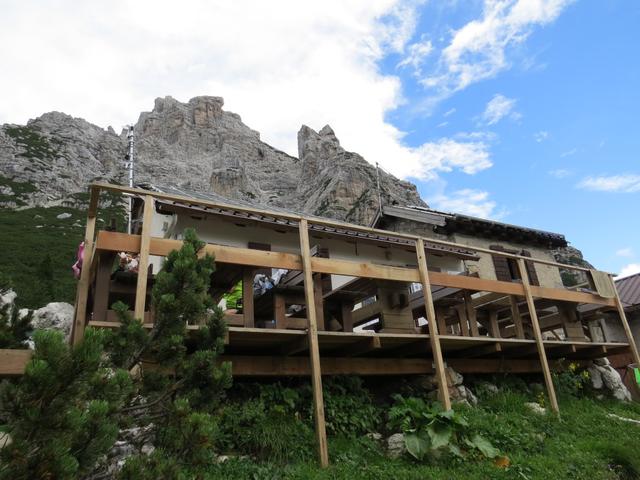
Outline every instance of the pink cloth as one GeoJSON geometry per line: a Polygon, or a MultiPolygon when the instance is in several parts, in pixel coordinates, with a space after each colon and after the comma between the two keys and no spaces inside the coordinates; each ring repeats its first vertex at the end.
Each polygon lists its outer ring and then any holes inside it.
{"type": "Polygon", "coordinates": [[[73,266],[72,267],[73,273],[75,277],[75,278],[79,279],[81,273],[84,256],[84,250],[85,246],[84,241],[79,244],[79,245],[77,253],[77,260],[73,266]]]}

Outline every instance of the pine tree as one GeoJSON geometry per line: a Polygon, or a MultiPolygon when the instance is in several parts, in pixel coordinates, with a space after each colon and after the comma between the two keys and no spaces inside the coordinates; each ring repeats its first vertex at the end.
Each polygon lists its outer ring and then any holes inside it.
{"type": "Polygon", "coordinates": [[[38,331],[35,335],[35,354],[18,382],[4,382],[0,388],[0,420],[8,426],[13,443],[0,451],[0,480],[42,478],[76,478],[93,470],[97,460],[107,452],[116,440],[120,426],[145,426],[150,429],[156,449],[150,457],[141,455],[130,458],[121,474],[122,478],[175,478],[183,464],[206,465],[213,461],[218,437],[217,423],[214,413],[231,381],[230,364],[218,366],[216,360],[223,347],[226,327],[221,310],[214,306],[209,294],[210,278],[214,270],[214,260],[210,255],[198,256],[203,246],[192,230],[186,230],[182,249],[169,254],[161,271],[157,276],[152,295],[156,319],[152,332],[146,333],[140,321],[132,319],[125,304],[114,304],[122,324],[114,333],[87,328],[83,341],[73,349],[69,347],[58,332],[38,331]],[[144,367],[140,376],[130,374],[141,361],[157,363],[157,371],[144,367]],[[200,325],[199,329],[188,337],[186,325],[200,325]]]}

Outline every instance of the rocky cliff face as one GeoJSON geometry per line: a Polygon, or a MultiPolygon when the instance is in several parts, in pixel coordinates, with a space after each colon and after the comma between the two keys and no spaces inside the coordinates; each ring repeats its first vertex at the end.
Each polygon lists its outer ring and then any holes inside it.
{"type": "MultiPolygon", "coordinates": [[[[239,115],[223,111],[223,98],[203,96],[182,103],[170,97],[156,99],[153,111],[141,113],[136,126],[136,181],[163,184],[172,184],[199,191],[214,191],[227,197],[241,199],[260,205],[271,205],[307,213],[367,224],[375,214],[377,203],[375,168],[357,154],[344,151],[329,125],[317,132],[303,125],[298,135],[299,159],[291,156],[261,141],[260,134],[244,124],[239,115]]],[[[92,180],[120,182],[124,179],[123,158],[126,148],[125,134],[118,135],[110,128],[105,130],[80,119],[58,112],[51,112],[28,122],[27,126],[3,125],[0,129],[0,206],[11,208],[51,204],[83,190],[92,180]]],[[[414,185],[382,172],[380,179],[383,202],[424,205],[414,185]]]]}

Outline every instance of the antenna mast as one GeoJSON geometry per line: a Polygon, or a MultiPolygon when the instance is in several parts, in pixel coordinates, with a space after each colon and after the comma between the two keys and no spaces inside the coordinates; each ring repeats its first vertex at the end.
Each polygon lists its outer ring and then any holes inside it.
{"type": "MultiPolygon", "coordinates": [[[[134,127],[129,124],[127,133],[128,145],[128,151],[127,151],[125,167],[128,173],[128,186],[133,189],[134,183],[134,127]]],[[[128,204],[128,216],[127,233],[132,234],[133,199],[133,197],[129,195],[128,204]]]]}
{"type": "Polygon", "coordinates": [[[376,162],[376,178],[377,192],[379,211],[381,215],[382,213],[382,201],[380,184],[379,167],[378,162],[376,162]]]}

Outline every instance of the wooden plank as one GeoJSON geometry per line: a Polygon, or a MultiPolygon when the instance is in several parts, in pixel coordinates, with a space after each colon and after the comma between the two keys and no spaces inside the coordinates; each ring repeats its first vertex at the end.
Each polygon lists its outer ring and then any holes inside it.
{"type": "Polygon", "coordinates": [[[318,453],[321,467],[326,468],[329,462],[324,409],[318,337],[317,316],[314,294],[313,276],[310,252],[308,225],[306,219],[302,219],[299,224],[300,245],[302,261],[302,270],[304,274],[304,285],[307,314],[309,324],[308,333],[314,404],[314,414],[318,453]]]}
{"type": "Polygon", "coordinates": [[[0,349],[0,375],[19,375],[23,374],[26,365],[33,355],[33,351],[28,349],[0,349]]]}
{"type": "MultiPolygon", "coordinates": [[[[431,360],[426,358],[374,358],[322,357],[321,366],[324,375],[359,375],[366,376],[373,375],[377,376],[386,375],[421,375],[434,373],[431,360]]],[[[224,355],[219,358],[219,362],[231,362],[233,376],[262,376],[267,377],[290,376],[310,376],[311,368],[307,358],[303,357],[259,356],[244,356],[224,355]]],[[[513,359],[506,362],[501,359],[476,359],[470,363],[467,359],[461,359],[451,358],[447,363],[454,369],[463,374],[510,373],[540,373],[540,363],[535,359],[513,359]]],[[[552,368],[560,370],[563,366],[554,364],[552,368]]],[[[581,366],[588,366],[586,362],[577,360],[581,366]]]]}
{"type": "Polygon", "coordinates": [[[253,287],[254,273],[253,269],[243,269],[242,290],[243,305],[242,303],[244,324],[245,327],[254,327],[255,325],[254,311],[255,307],[254,302],[254,292],[253,287]]]}
{"type": "MultiPolygon", "coordinates": [[[[71,334],[71,341],[72,345],[76,345],[82,340],[87,319],[87,306],[90,278],[90,266],[92,261],[94,238],[96,222],[96,217],[87,217],[87,223],[85,231],[84,248],[84,255],[80,279],[77,288],[74,322],[71,334]]],[[[93,199],[93,193],[91,198],[93,199]]]]}
{"type": "Polygon", "coordinates": [[[516,338],[523,339],[525,338],[522,318],[519,307],[517,297],[513,296],[510,296],[510,304],[512,320],[513,321],[516,334],[516,338]]]}
{"type": "Polygon", "coordinates": [[[138,272],[135,301],[134,317],[142,320],[144,316],[147,293],[148,270],[149,262],[151,233],[154,209],[154,198],[150,195],[146,195],[144,200],[143,221],[141,237],[140,251],[138,265],[138,272]]]}
{"type": "Polygon", "coordinates": [[[286,308],[285,297],[281,294],[275,293],[273,297],[274,303],[274,313],[276,328],[287,328],[286,308]]]}
{"type": "Polygon", "coordinates": [[[315,307],[317,318],[318,330],[323,331],[327,329],[325,323],[323,299],[322,282],[322,278],[320,274],[313,274],[313,287],[314,291],[315,307]]]}
{"type": "Polygon", "coordinates": [[[536,286],[530,285],[531,293],[534,297],[555,300],[566,301],[576,303],[586,303],[604,305],[614,307],[616,306],[614,298],[606,298],[586,292],[579,292],[568,290],[536,286]]]}
{"type": "Polygon", "coordinates": [[[309,337],[306,335],[299,338],[296,338],[290,341],[280,349],[280,353],[285,356],[293,355],[307,350],[309,349],[309,337]]]}
{"type": "Polygon", "coordinates": [[[430,277],[426,260],[424,243],[422,238],[416,239],[416,252],[420,281],[422,285],[423,295],[427,319],[429,326],[429,336],[432,354],[435,367],[436,377],[439,387],[439,398],[445,410],[451,410],[451,401],[449,395],[448,386],[445,373],[444,364],[439,337],[439,331],[432,297],[430,277]]]}
{"type": "Polygon", "coordinates": [[[479,333],[476,311],[473,305],[472,299],[470,294],[467,290],[464,293],[464,304],[467,317],[470,327],[471,336],[478,337],[479,333]]]}
{"type": "Polygon", "coordinates": [[[352,302],[342,302],[340,306],[341,310],[341,314],[343,330],[345,332],[353,332],[353,306],[354,306],[352,302]]]}
{"type": "Polygon", "coordinates": [[[331,353],[336,355],[349,357],[358,356],[382,348],[381,338],[377,336],[369,336],[371,337],[361,339],[353,343],[340,348],[336,351],[332,351],[331,353]]]}
{"type": "Polygon", "coordinates": [[[494,310],[489,310],[489,330],[492,337],[497,338],[501,338],[500,331],[498,320],[498,312],[494,310]]]}
{"type": "Polygon", "coordinates": [[[501,344],[497,342],[473,347],[456,352],[456,356],[463,358],[471,358],[484,356],[486,355],[498,353],[502,351],[501,344]]]}
{"type": "Polygon", "coordinates": [[[521,284],[480,278],[462,275],[453,275],[441,272],[428,272],[432,283],[434,285],[464,289],[475,291],[484,291],[517,295],[523,295],[523,288],[521,284]]]}
{"type": "Polygon", "coordinates": [[[609,276],[611,282],[613,286],[613,290],[615,293],[614,301],[617,310],[624,330],[626,335],[629,346],[634,362],[636,366],[640,366],[640,358],[637,346],[628,322],[624,308],[619,296],[618,292],[612,277],[609,276]]]}
{"type": "Polygon", "coordinates": [[[458,305],[456,309],[458,316],[461,333],[462,336],[469,336],[469,325],[467,315],[467,311],[464,305],[458,305]]]}
{"type": "Polygon", "coordinates": [[[311,260],[311,267],[314,272],[369,278],[407,282],[419,282],[419,273],[415,268],[411,268],[391,266],[327,258],[313,257],[311,260]]]}
{"type": "Polygon", "coordinates": [[[95,282],[93,308],[93,312],[92,319],[97,320],[106,320],[109,296],[110,281],[115,254],[111,252],[96,252],[94,256],[98,258],[98,262],[95,282]]]}
{"type": "Polygon", "coordinates": [[[521,277],[529,312],[536,344],[538,348],[539,357],[550,403],[551,408],[555,413],[559,413],[559,407],[546,355],[541,332],[538,320],[535,303],[532,294],[525,262],[520,257],[517,261],[518,269],[521,277]]]}

